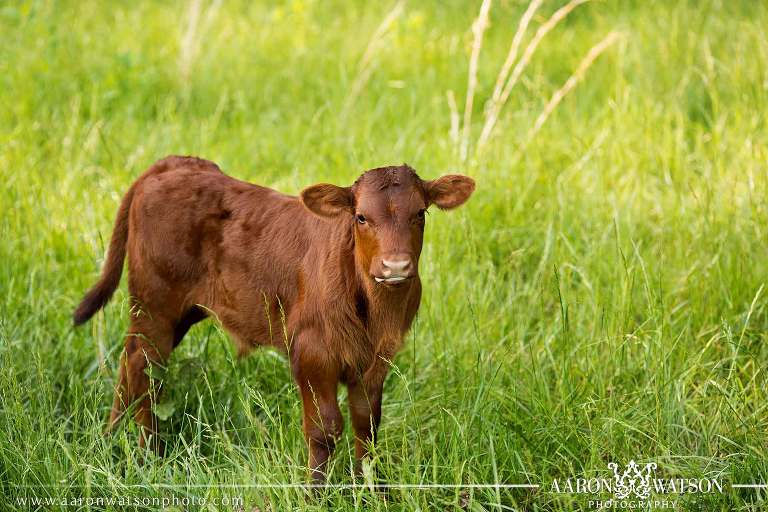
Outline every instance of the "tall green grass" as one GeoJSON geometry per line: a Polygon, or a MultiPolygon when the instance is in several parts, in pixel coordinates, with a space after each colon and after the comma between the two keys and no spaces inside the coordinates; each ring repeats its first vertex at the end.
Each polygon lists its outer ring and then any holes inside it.
{"type": "MultiPolygon", "coordinates": [[[[552,478],[606,476],[606,462],[653,461],[669,476],[705,476],[743,484],[768,481],[768,383],[766,221],[768,134],[768,8],[761,2],[594,2],[579,7],[543,41],[501,115],[496,133],[484,152],[462,164],[450,136],[449,89],[463,105],[474,18],[480,3],[406,3],[367,62],[360,62],[373,34],[393,5],[294,0],[273,6],[248,2],[200,3],[195,24],[195,2],[14,2],[0,5],[0,465],[0,510],[22,510],[18,496],[244,496],[247,509],[366,509],[570,510],[586,508],[584,497],[550,494],[552,478]],[[450,171],[472,175],[479,188],[463,210],[429,216],[421,271],[425,292],[417,321],[387,383],[381,436],[371,461],[379,480],[392,483],[535,483],[540,490],[467,489],[391,490],[387,496],[364,489],[328,488],[322,499],[306,500],[301,489],[226,488],[241,484],[302,483],[307,469],[299,402],[286,361],[266,350],[239,361],[225,334],[210,322],[197,325],[174,354],[166,378],[168,455],[159,459],[136,448],[136,428],[126,421],[113,438],[102,437],[129,308],[124,284],[107,310],[82,329],[72,329],[69,314],[98,273],[120,196],[145,167],[166,154],[195,154],[216,161],[231,175],[293,193],[314,182],[349,183],[369,167],[408,162],[426,179],[450,171]],[[622,40],[599,57],[518,158],[517,150],[549,97],[572,73],[585,53],[612,29],[624,33],[622,40]],[[367,65],[371,74],[353,99],[350,92],[367,65]]],[[[472,140],[482,128],[482,112],[526,2],[514,0],[494,4],[479,61],[472,140]]],[[[732,490],[728,484],[723,494],[684,496],[680,507],[692,510],[756,510],[765,506],[766,490],[732,490]]],[[[331,483],[351,483],[352,455],[349,430],[332,463],[331,483]]],[[[531,24],[535,28],[562,3],[549,0],[531,24]]]]}

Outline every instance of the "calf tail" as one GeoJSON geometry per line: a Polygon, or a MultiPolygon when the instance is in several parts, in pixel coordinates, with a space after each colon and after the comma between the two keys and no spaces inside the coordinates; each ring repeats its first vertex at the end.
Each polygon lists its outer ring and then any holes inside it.
{"type": "Polygon", "coordinates": [[[134,193],[133,185],[124,197],[119,208],[110,243],[107,258],[99,280],[85,295],[73,315],[73,321],[75,326],[81,325],[87,321],[110,300],[120,281],[125,257],[129,226],[129,213],[134,193]]]}

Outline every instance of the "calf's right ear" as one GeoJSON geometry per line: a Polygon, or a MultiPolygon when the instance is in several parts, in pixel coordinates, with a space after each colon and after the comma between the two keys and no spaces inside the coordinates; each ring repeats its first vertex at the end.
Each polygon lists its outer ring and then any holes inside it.
{"type": "Polygon", "coordinates": [[[333,217],[338,215],[345,211],[354,212],[354,196],[350,187],[341,187],[330,184],[318,184],[309,187],[303,190],[300,195],[301,200],[307,209],[320,216],[327,217],[333,217]]]}

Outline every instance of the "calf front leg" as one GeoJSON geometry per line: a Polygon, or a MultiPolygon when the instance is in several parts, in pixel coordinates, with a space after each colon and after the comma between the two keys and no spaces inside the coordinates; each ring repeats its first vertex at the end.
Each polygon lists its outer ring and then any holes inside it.
{"type": "Polygon", "coordinates": [[[360,379],[348,385],[350,415],[355,435],[356,471],[359,475],[362,469],[362,459],[368,455],[368,445],[376,442],[377,433],[381,418],[381,412],[383,385],[388,369],[385,362],[377,361],[371,369],[360,379]]]}
{"type": "Polygon", "coordinates": [[[339,376],[335,366],[331,361],[323,360],[324,356],[318,353],[315,357],[310,357],[306,352],[299,356],[295,373],[301,394],[303,406],[303,427],[309,453],[309,466],[312,478],[314,483],[323,483],[328,460],[335,448],[336,443],[343,430],[343,419],[337,400],[337,392],[339,376]]]}

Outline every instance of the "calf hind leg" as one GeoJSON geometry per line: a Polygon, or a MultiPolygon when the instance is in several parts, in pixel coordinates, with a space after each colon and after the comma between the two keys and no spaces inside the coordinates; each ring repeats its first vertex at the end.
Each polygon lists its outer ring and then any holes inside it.
{"type": "Polygon", "coordinates": [[[151,440],[150,446],[157,452],[162,452],[162,445],[157,437],[158,429],[157,419],[151,408],[158,395],[161,383],[150,378],[146,370],[152,363],[166,364],[178,336],[175,323],[145,316],[132,318],[131,326],[125,340],[125,349],[121,356],[118,382],[116,386],[114,400],[107,429],[111,431],[129,407],[135,404],[135,419],[141,430],[139,445],[144,448],[151,440]]]}

